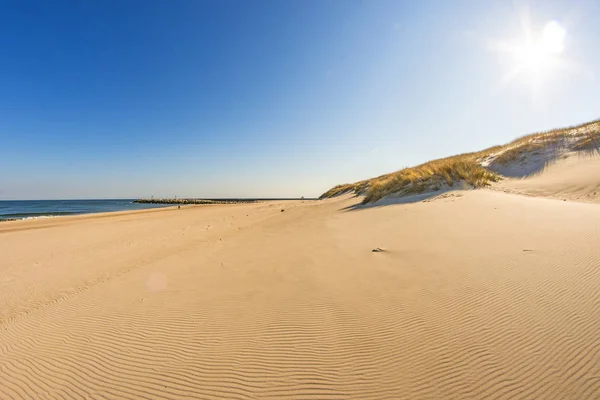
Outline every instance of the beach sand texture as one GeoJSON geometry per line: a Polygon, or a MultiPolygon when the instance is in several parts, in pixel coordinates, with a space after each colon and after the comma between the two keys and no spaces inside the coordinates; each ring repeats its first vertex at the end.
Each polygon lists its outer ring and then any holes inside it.
{"type": "MultiPolygon", "coordinates": [[[[255,204],[196,206],[135,212],[0,223],[0,399],[468,399],[600,399],[600,206],[593,204],[520,195],[491,190],[451,192],[419,202],[355,208],[360,198],[343,197],[314,202],[270,202],[255,204]]],[[[578,179],[576,193],[594,193],[584,190],[600,176],[595,163],[585,170],[589,179],[567,175],[560,179],[578,179]]],[[[550,196],[554,184],[533,179],[529,190],[525,179],[518,181],[518,190],[550,196]]]]}

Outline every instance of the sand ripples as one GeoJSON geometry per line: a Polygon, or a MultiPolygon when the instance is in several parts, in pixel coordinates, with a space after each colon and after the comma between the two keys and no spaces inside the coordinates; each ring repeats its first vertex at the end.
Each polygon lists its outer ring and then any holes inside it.
{"type": "MultiPolygon", "coordinates": [[[[441,254],[434,246],[428,253],[403,253],[400,247],[381,254],[340,244],[340,232],[333,233],[315,218],[314,222],[304,220],[297,232],[278,239],[270,235],[287,225],[268,224],[261,233],[272,238],[274,250],[256,251],[255,231],[240,235],[219,247],[203,243],[161,257],[8,321],[0,327],[0,398],[115,399],[400,399],[472,398],[489,399],[600,399],[600,267],[600,254],[590,244],[600,239],[598,232],[537,241],[534,252],[507,251],[502,255],[441,254]],[[150,292],[145,284],[150,274],[164,274],[165,286],[150,292]],[[301,239],[308,228],[315,237],[301,239]]],[[[351,243],[363,235],[351,231],[341,238],[351,243]]],[[[373,209],[371,216],[384,211],[373,209]]]]}

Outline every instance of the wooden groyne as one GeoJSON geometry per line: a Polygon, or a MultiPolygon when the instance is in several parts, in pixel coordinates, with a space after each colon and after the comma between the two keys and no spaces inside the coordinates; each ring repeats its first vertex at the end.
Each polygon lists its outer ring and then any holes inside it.
{"type": "Polygon", "coordinates": [[[168,204],[181,205],[204,204],[230,204],[251,203],[255,203],[261,200],[250,199],[246,200],[247,199],[157,199],[151,198],[153,199],[139,199],[134,201],[134,203],[157,204],[168,204]]]}

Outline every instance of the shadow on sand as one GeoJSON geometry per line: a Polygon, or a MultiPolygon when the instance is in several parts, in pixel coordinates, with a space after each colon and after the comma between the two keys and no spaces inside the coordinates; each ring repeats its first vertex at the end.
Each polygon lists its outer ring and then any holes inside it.
{"type": "Polygon", "coordinates": [[[578,157],[591,158],[600,155],[600,148],[595,145],[581,150],[568,150],[568,146],[564,145],[562,147],[556,146],[528,153],[523,153],[520,158],[504,164],[494,161],[487,166],[488,169],[506,178],[518,178],[522,179],[531,177],[542,174],[545,171],[552,165],[559,162],[570,154],[575,153],[578,157]]]}
{"type": "MultiPolygon", "coordinates": [[[[462,189],[458,187],[445,190],[441,190],[413,195],[398,197],[391,197],[385,198],[370,204],[363,204],[359,202],[355,204],[341,208],[339,211],[356,211],[366,209],[390,206],[394,205],[411,204],[428,200],[436,197],[445,195],[452,192],[456,192],[464,190],[473,190],[471,189],[462,189]]],[[[359,201],[364,197],[360,195],[356,195],[351,198],[358,200],[359,201]]]]}

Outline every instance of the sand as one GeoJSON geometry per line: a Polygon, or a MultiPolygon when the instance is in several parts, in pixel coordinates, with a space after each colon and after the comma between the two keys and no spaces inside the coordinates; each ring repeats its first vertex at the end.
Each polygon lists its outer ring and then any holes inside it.
{"type": "Polygon", "coordinates": [[[492,190],[454,192],[408,204],[353,208],[361,199],[346,197],[315,202],[283,202],[235,205],[195,206],[170,209],[1,223],[0,233],[0,399],[457,399],[600,399],[600,209],[598,205],[505,193],[492,190]]]}
{"type": "Polygon", "coordinates": [[[544,167],[541,173],[537,173],[523,179],[506,179],[494,186],[506,192],[539,197],[547,197],[565,200],[600,203],[600,156],[595,152],[591,154],[579,153],[569,153],[559,160],[544,167]]]}

